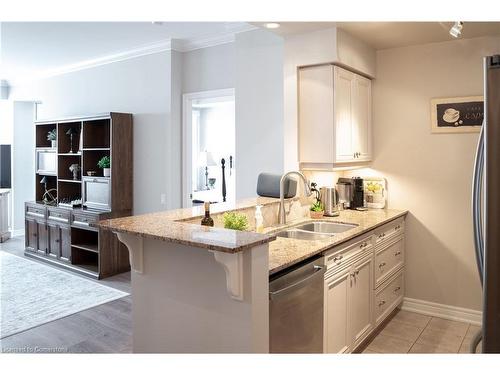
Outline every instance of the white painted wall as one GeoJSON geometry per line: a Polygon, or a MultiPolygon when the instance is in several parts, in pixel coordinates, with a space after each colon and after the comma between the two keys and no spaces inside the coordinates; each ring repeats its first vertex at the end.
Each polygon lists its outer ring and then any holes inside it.
{"type": "Polygon", "coordinates": [[[13,230],[16,235],[24,229],[24,202],[34,199],[35,194],[34,157],[34,149],[35,145],[33,124],[35,111],[35,107],[33,102],[14,101],[12,109],[13,121],[12,171],[12,188],[13,210],[13,230]]]}
{"type": "Polygon", "coordinates": [[[263,171],[279,173],[283,172],[283,39],[265,30],[257,30],[238,34],[234,42],[184,53],[183,66],[183,92],[187,93],[235,87],[236,136],[236,154],[235,158],[236,178],[236,198],[256,196],[257,175],[263,171]]]}
{"type": "Polygon", "coordinates": [[[235,159],[236,177],[236,194],[237,198],[256,196],[256,186],[259,173],[264,172],[283,173],[283,165],[284,140],[283,131],[283,39],[264,30],[256,30],[237,35],[235,43],[236,67],[236,82],[235,87],[236,109],[236,155],[235,159]]]}
{"type": "MultiPolygon", "coordinates": [[[[152,212],[180,206],[180,191],[178,187],[180,180],[180,124],[173,129],[171,108],[175,107],[180,112],[180,100],[172,102],[171,90],[172,84],[172,60],[174,68],[178,69],[178,56],[172,59],[172,52],[162,52],[53,77],[35,82],[27,86],[13,88],[11,97],[22,99],[33,99],[42,101],[38,108],[38,119],[79,115],[85,115],[113,111],[134,113],[134,213],[152,212]],[[165,205],[160,204],[161,193],[167,194],[167,201],[165,205]]],[[[174,77],[174,85],[179,92],[178,78],[174,77]]],[[[33,199],[34,195],[27,199],[33,199]]]]}
{"type": "Polygon", "coordinates": [[[474,256],[470,198],[473,163],[478,134],[430,134],[430,98],[483,95],[483,79],[482,56],[500,53],[500,37],[485,37],[377,51],[377,76],[373,88],[374,156],[373,168],[388,179],[389,207],[409,209],[406,230],[407,267],[406,282],[406,296],[438,303],[481,310],[481,290],[474,256]]]}
{"type": "Polygon", "coordinates": [[[228,43],[220,45],[196,50],[183,53],[183,64],[182,68],[183,84],[183,93],[188,93],[229,88],[235,88],[235,43],[228,43]]]}

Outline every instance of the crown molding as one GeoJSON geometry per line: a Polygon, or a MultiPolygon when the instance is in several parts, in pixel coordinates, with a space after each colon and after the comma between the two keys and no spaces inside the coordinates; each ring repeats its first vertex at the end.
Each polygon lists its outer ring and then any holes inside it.
{"type": "Polygon", "coordinates": [[[74,72],[113,63],[127,60],[147,55],[174,50],[182,53],[234,42],[236,34],[254,30],[259,28],[253,25],[237,23],[226,26],[227,32],[216,35],[199,37],[186,39],[171,39],[161,40],[155,43],[147,44],[123,51],[118,52],[92,59],[86,60],[73,64],[63,66],[36,74],[35,76],[27,77],[12,80],[11,87],[31,81],[43,79],[74,72]]]}
{"type": "Polygon", "coordinates": [[[172,49],[181,52],[186,52],[215,46],[234,42],[236,34],[249,31],[256,30],[258,27],[248,24],[237,23],[228,25],[226,27],[227,32],[221,34],[187,39],[176,39],[172,40],[172,49]]]}

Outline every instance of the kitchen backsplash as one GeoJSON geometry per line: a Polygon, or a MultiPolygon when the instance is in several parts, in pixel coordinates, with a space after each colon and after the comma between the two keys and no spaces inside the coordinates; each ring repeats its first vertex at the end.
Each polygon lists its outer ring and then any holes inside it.
{"type": "MultiPolygon", "coordinates": [[[[315,200],[313,196],[307,198],[303,197],[290,199],[285,200],[285,212],[287,221],[294,221],[309,216],[309,211],[311,203],[315,200]]],[[[277,201],[272,203],[264,205],[261,210],[264,221],[264,227],[274,226],[278,224],[278,219],[279,201],[277,201]]],[[[242,213],[247,217],[250,231],[255,230],[255,207],[245,208],[246,209],[235,210],[235,212],[242,213]]],[[[214,221],[214,226],[219,227],[224,227],[223,218],[223,213],[211,214],[214,221]]],[[[195,218],[184,222],[195,224],[199,224],[201,219],[199,218],[195,218]]]]}

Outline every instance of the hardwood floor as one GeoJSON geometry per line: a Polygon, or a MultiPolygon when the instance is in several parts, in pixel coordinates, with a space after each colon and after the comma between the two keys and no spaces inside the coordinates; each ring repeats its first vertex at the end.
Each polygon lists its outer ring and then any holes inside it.
{"type": "MultiPolygon", "coordinates": [[[[127,296],[74,314],[33,328],[5,338],[0,340],[0,351],[6,353],[132,353],[131,297],[127,296]]],[[[99,283],[130,293],[130,271],[99,281],[99,283]]],[[[15,237],[4,243],[0,244],[0,250],[19,256],[24,256],[24,237],[15,237]]]]}

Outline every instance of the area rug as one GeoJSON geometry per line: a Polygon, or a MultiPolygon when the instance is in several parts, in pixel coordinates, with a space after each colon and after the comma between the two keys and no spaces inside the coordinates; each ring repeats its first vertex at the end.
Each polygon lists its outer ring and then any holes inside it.
{"type": "Polygon", "coordinates": [[[40,263],[0,251],[0,339],[34,327],[75,313],[128,295],[129,294],[100,284],[80,276],[74,275],[40,263]]]}

